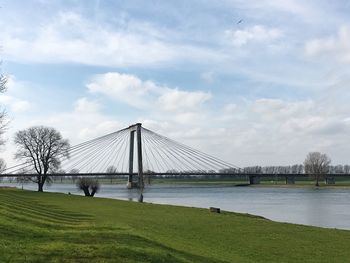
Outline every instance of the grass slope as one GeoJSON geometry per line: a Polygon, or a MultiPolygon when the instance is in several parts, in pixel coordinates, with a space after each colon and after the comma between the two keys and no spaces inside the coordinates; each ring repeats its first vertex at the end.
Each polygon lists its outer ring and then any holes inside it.
{"type": "Polygon", "coordinates": [[[0,189],[0,262],[204,262],[350,262],[350,231],[335,230],[272,222],[258,217],[226,212],[221,214],[208,213],[208,210],[172,206],[136,203],[132,202],[49,193],[41,193],[9,189],[0,189]]]}

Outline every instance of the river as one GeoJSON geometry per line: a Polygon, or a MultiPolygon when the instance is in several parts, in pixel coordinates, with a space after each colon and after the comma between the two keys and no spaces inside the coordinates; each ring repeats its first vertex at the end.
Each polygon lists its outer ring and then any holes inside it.
{"type": "MultiPolygon", "coordinates": [[[[331,228],[347,229],[350,230],[350,189],[332,188],[321,188],[263,187],[240,187],[204,186],[172,185],[152,185],[145,188],[144,197],[145,202],[207,208],[211,206],[220,207],[222,210],[245,213],[262,216],[275,221],[309,225],[331,228]]],[[[126,189],[125,185],[106,185],[101,185],[101,190],[95,197],[102,197],[129,200],[137,200],[138,193],[136,189],[130,190],[126,189]]],[[[46,191],[79,194],[74,184],[55,184],[46,187],[46,191]]],[[[36,186],[32,184],[25,184],[24,189],[36,190],[36,186]]],[[[16,186],[20,188],[21,184],[16,186]]]]}

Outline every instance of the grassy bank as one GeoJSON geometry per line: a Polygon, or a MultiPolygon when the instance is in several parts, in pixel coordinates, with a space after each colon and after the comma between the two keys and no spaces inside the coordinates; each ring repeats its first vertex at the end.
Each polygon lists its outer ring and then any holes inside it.
{"type": "Polygon", "coordinates": [[[350,231],[326,229],[274,222],[253,216],[231,213],[214,214],[205,209],[199,209],[162,205],[146,204],[98,198],[90,198],[70,195],[24,191],[11,189],[0,189],[0,262],[198,262],[347,262],[350,257],[350,231]]]}

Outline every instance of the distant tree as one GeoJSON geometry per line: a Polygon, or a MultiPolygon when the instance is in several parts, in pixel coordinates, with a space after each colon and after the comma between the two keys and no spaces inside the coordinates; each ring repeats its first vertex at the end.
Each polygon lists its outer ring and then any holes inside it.
{"type": "Polygon", "coordinates": [[[55,178],[55,181],[59,180],[62,184],[63,180],[65,177],[63,174],[64,174],[67,172],[63,169],[59,169],[53,172],[56,174],[61,174],[58,176],[53,177],[55,178]]]}
{"type": "MultiPolygon", "coordinates": [[[[5,109],[1,107],[0,110],[0,145],[3,145],[5,142],[2,136],[6,129],[8,123],[6,120],[6,113],[5,109]]],[[[4,93],[7,89],[7,87],[6,85],[8,80],[6,76],[2,74],[0,74],[0,93],[4,93]]]]}
{"type": "Polygon", "coordinates": [[[148,184],[150,185],[151,183],[152,174],[155,174],[155,172],[149,169],[148,169],[144,171],[144,179],[147,183],[148,184]]]}
{"type": "Polygon", "coordinates": [[[344,172],[344,166],[342,165],[336,165],[334,168],[334,172],[337,174],[343,174],[344,172]]]}
{"type": "Polygon", "coordinates": [[[345,174],[349,174],[350,172],[350,165],[344,165],[344,172],[345,174]]]}
{"type": "MultiPolygon", "coordinates": [[[[71,174],[79,174],[80,172],[80,170],[75,168],[73,169],[71,169],[69,173],[71,174]]],[[[74,184],[77,177],[74,175],[75,176],[72,175],[71,178],[73,182],[74,184]]]]}
{"type": "Polygon", "coordinates": [[[243,170],[244,173],[253,174],[259,174],[263,172],[261,171],[263,171],[261,166],[252,166],[248,167],[244,167],[243,170]]]}
{"type": "MultiPolygon", "coordinates": [[[[0,160],[0,174],[4,173],[3,172],[6,168],[6,163],[1,157],[0,160]]],[[[0,183],[3,179],[3,177],[0,177],[0,183]]]]}
{"type": "Polygon", "coordinates": [[[79,178],[77,182],[77,185],[78,189],[83,191],[85,195],[86,196],[93,197],[99,190],[100,189],[100,185],[98,181],[91,178],[79,178]]]}
{"type": "Polygon", "coordinates": [[[22,184],[22,190],[23,188],[23,184],[33,180],[34,179],[29,176],[25,174],[29,174],[36,173],[29,167],[25,167],[27,168],[23,168],[16,172],[18,173],[17,177],[15,178],[16,182],[22,184]]]}
{"type": "Polygon", "coordinates": [[[319,182],[320,178],[324,177],[329,171],[329,165],[330,167],[331,159],[325,154],[323,154],[319,152],[310,152],[307,156],[304,162],[304,165],[305,173],[308,174],[314,178],[316,182],[315,185],[319,187],[319,182]]]}
{"type": "Polygon", "coordinates": [[[68,140],[62,138],[61,134],[53,128],[41,126],[35,126],[24,130],[18,131],[15,135],[14,141],[18,148],[14,158],[28,162],[37,174],[33,181],[37,183],[39,192],[43,192],[43,187],[48,178],[49,171],[58,169],[61,163],[61,158],[69,158],[69,144],[68,140]]]}
{"type": "Polygon", "coordinates": [[[112,165],[108,167],[106,171],[107,173],[111,173],[112,174],[117,172],[117,168],[114,166],[112,165]]]}
{"type": "Polygon", "coordinates": [[[5,75],[1,74],[0,74],[0,91],[1,93],[5,92],[7,88],[6,83],[7,85],[7,77],[5,75]]]}
{"type": "Polygon", "coordinates": [[[6,161],[5,163],[4,159],[0,158],[0,174],[3,173],[3,172],[6,168],[6,161]]]}
{"type": "Polygon", "coordinates": [[[108,176],[109,180],[110,178],[110,182],[112,185],[112,180],[115,176],[115,175],[117,172],[117,168],[114,166],[112,165],[108,167],[106,171],[106,173],[110,174],[108,176]]]}

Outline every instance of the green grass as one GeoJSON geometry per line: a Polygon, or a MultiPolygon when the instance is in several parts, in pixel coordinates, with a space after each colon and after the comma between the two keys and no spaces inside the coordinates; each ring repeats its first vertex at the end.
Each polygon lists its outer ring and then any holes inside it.
{"type": "Polygon", "coordinates": [[[9,189],[0,189],[0,262],[204,262],[349,262],[350,254],[350,231],[327,229],[282,223],[278,223],[252,216],[226,212],[219,214],[210,213],[207,209],[200,209],[113,200],[52,193],[42,193],[9,189]]]}

